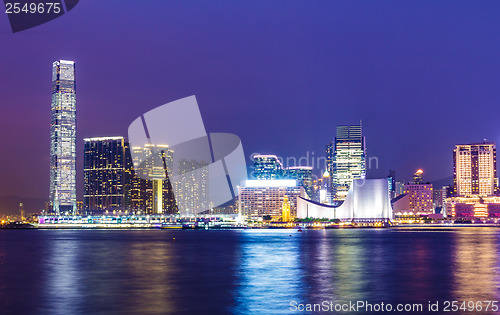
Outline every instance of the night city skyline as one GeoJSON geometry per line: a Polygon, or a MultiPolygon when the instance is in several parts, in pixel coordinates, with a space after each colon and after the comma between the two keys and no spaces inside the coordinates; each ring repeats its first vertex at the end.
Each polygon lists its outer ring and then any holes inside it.
{"type": "Polygon", "coordinates": [[[145,0],[5,0],[0,11],[0,149],[0,314],[315,314],[320,312],[359,314],[498,314],[500,309],[500,185],[496,145],[500,143],[499,105],[500,101],[500,2],[452,0],[363,1],[341,0],[217,0],[213,1],[145,0]]]}
{"type": "Polygon", "coordinates": [[[451,177],[453,171],[451,151],[456,144],[498,139],[495,116],[487,113],[494,111],[498,95],[494,87],[498,81],[498,63],[494,53],[500,46],[493,35],[500,25],[495,19],[494,8],[462,3],[443,3],[427,8],[421,2],[364,4],[360,6],[341,2],[294,5],[285,9],[280,2],[249,6],[239,3],[185,5],[170,3],[156,13],[154,3],[131,4],[126,8],[113,8],[122,17],[109,25],[101,6],[113,7],[114,3],[84,2],[67,15],[33,29],[16,34],[9,33],[6,15],[0,18],[4,48],[2,54],[7,62],[2,65],[1,101],[5,109],[1,125],[2,133],[13,136],[2,137],[0,145],[12,152],[4,156],[4,164],[12,167],[3,169],[2,194],[46,198],[48,194],[50,77],[50,64],[57,59],[74,60],[77,64],[77,166],[78,200],[82,198],[82,174],[83,138],[105,136],[126,136],[126,128],[136,116],[161,104],[194,94],[200,101],[200,108],[209,132],[225,131],[238,134],[244,143],[248,164],[250,154],[257,153],[300,158],[310,151],[323,158],[326,144],[334,139],[336,125],[357,123],[362,119],[368,157],[378,157],[379,170],[367,169],[368,178],[386,177],[389,169],[395,169],[397,179],[407,181],[416,169],[423,168],[426,181],[451,177]],[[93,18],[92,26],[85,22],[91,14],[93,18]],[[49,40],[57,33],[58,41],[49,40]]]}

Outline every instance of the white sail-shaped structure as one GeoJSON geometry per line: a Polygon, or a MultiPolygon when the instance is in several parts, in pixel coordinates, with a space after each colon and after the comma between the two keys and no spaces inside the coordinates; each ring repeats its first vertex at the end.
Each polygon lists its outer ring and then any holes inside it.
{"type": "Polygon", "coordinates": [[[387,179],[356,179],[351,186],[344,202],[339,206],[332,206],[319,203],[299,197],[297,204],[297,214],[298,218],[316,218],[339,219],[343,221],[385,221],[393,218],[392,209],[389,196],[388,183],[387,179]]]}

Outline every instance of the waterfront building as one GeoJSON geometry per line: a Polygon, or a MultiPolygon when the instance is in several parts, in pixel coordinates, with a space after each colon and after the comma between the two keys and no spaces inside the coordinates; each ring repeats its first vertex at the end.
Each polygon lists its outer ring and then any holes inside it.
{"type": "Polygon", "coordinates": [[[500,218],[500,196],[494,196],[484,197],[476,196],[470,197],[451,197],[446,199],[446,213],[456,219],[477,219],[500,218]]]}
{"type": "Polygon", "coordinates": [[[454,166],[454,192],[455,196],[467,197],[468,196],[491,196],[496,194],[498,185],[497,180],[496,153],[496,147],[494,142],[483,142],[456,146],[453,152],[454,166]]]}
{"type": "Polygon", "coordinates": [[[400,201],[394,204],[394,213],[397,215],[422,216],[432,214],[434,213],[433,194],[433,188],[432,184],[406,184],[404,194],[406,194],[408,203],[406,204],[400,201]]]}
{"type": "Polygon", "coordinates": [[[282,179],[284,174],[284,168],[282,163],[276,155],[253,155],[254,168],[253,173],[253,178],[259,180],[267,180],[282,179]]]}
{"type": "Polygon", "coordinates": [[[497,195],[498,186],[496,160],[496,145],[492,142],[484,142],[461,145],[456,145],[453,153],[454,177],[453,196],[446,198],[445,206],[447,214],[457,219],[492,218],[498,218],[500,211],[500,199],[497,195]]]}
{"type": "Polygon", "coordinates": [[[329,205],[316,202],[302,198],[298,198],[297,213],[297,218],[317,218],[338,219],[342,221],[361,222],[389,222],[392,218],[392,210],[388,192],[388,182],[386,178],[380,179],[358,179],[354,180],[344,201],[339,205],[329,205]]]}
{"type": "Polygon", "coordinates": [[[297,198],[305,196],[304,187],[297,185],[296,180],[245,180],[238,188],[239,192],[238,199],[239,212],[246,218],[250,220],[262,220],[263,216],[270,215],[275,220],[282,220],[282,214],[283,204],[286,196],[290,205],[290,219],[297,217],[297,198]]]}
{"type": "Polygon", "coordinates": [[[129,148],[128,142],[126,148],[127,166],[126,170],[129,174],[130,178],[130,211],[137,213],[148,214],[172,214],[177,213],[177,207],[172,187],[167,170],[173,165],[173,151],[169,149],[168,145],[155,145],[149,144],[142,147],[137,146],[129,148]],[[132,159],[131,152],[134,152],[132,159]]]}
{"type": "Polygon", "coordinates": [[[362,135],[362,126],[361,125],[346,125],[338,126],[333,150],[328,150],[333,153],[333,156],[327,157],[327,161],[331,159],[331,169],[327,171],[331,177],[334,200],[344,200],[349,190],[350,186],[355,179],[364,179],[366,176],[366,158],[365,139],[362,135]]]}
{"type": "Polygon", "coordinates": [[[103,211],[125,211],[129,209],[130,203],[130,177],[127,171],[127,145],[124,137],[119,136],[117,137],[104,137],[88,138],[84,139],[84,211],[89,213],[103,211]]]}
{"type": "Polygon", "coordinates": [[[52,68],[52,86],[51,109],[50,142],[50,194],[49,199],[52,206],[52,212],[59,214],[75,214],[77,209],[76,204],[76,93],[75,61],[60,60],[54,62],[52,68]]]}
{"type": "Polygon", "coordinates": [[[175,197],[178,208],[181,209],[181,215],[195,215],[208,209],[212,209],[213,205],[209,204],[209,176],[208,163],[204,161],[181,159],[178,164],[179,174],[175,184],[175,197]]]}
{"type": "Polygon", "coordinates": [[[434,214],[435,210],[434,203],[434,191],[431,183],[423,184],[423,171],[420,169],[413,174],[413,183],[405,184],[404,187],[404,191],[402,195],[393,202],[393,207],[395,218],[407,220],[416,219],[434,214]]]}

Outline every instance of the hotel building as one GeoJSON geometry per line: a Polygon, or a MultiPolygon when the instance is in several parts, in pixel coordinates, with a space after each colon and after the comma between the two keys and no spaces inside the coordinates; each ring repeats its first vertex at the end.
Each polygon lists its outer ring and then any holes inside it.
{"type": "Polygon", "coordinates": [[[446,208],[447,214],[457,218],[481,218],[494,217],[496,218],[500,216],[500,199],[497,195],[498,186],[496,160],[496,148],[495,143],[491,142],[457,145],[453,151],[454,173],[454,185],[453,190],[454,196],[446,199],[446,208]]]}
{"type": "Polygon", "coordinates": [[[453,151],[454,165],[454,192],[455,196],[467,197],[468,196],[491,196],[495,194],[497,189],[496,149],[495,143],[486,142],[467,145],[457,145],[453,151]]]}
{"type": "Polygon", "coordinates": [[[434,198],[434,194],[433,185],[429,183],[423,185],[423,176],[422,178],[423,171],[419,169],[413,176],[413,182],[404,185],[404,193],[394,200],[393,207],[393,212],[396,219],[411,220],[426,216],[433,214],[435,209],[433,200],[434,198]]]}
{"type": "Polygon", "coordinates": [[[53,212],[59,214],[75,214],[77,210],[76,201],[76,94],[75,61],[58,60],[54,62],[52,68],[52,86],[51,109],[50,142],[50,194],[49,198],[53,212]]]}
{"type": "Polygon", "coordinates": [[[239,186],[238,205],[240,214],[244,216],[248,220],[262,220],[263,216],[270,215],[275,220],[281,220],[282,216],[283,205],[286,196],[290,205],[290,219],[297,217],[297,197],[304,197],[304,187],[297,185],[296,180],[246,180],[239,186]]]}

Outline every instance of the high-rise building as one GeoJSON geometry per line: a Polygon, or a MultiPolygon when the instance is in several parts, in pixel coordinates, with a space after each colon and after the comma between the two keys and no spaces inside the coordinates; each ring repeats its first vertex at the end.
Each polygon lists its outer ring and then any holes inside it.
{"type": "Polygon", "coordinates": [[[128,146],[123,136],[117,137],[108,137],[88,138],[84,139],[84,211],[88,212],[105,211],[125,211],[129,210],[130,204],[130,188],[131,178],[127,163],[128,146]]]}
{"type": "Polygon", "coordinates": [[[361,125],[343,125],[337,127],[337,132],[334,143],[333,155],[331,158],[331,170],[328,170],[332,181],[332,187],[335,200],[344,200],[346,196],[350,186],[355,179],[364,179],[366,176],[366,158],[365,139],[362,135],[362,126],[361,125]]]}
{"type": "Polygon", "coordinates": [[[253,158],[254,163],[253,178],[261,180],[268,179],[282,179],[284,170],[283,166],[281,162],[276,155],[254,155],[253,158]]]}
{"type": "Polygon", "coordinates": [[[396,197],[396,179],[395,174],[396,174],[395,170],[393,170],[389,169],[389,174],[387,178],[388,181],[389,193],[390,198],[393,199],[396,197]]]}
{"type": "Polygon", "coordinates": [[[496,218],[500,217],[500,198],[497,194],[498,186],[496,160],[496,147],[494,142],[483,142],[461,145],[456,145],[453,154],[454,170],[453,197],[447,197],[445,205],[447,214],[457,219],[468,220],[476,218],[496,218]]]}
{"type": "Polygon", "coordinates": [[[417,185],[422,184],[423,184],[423,170],[419,169],[413,175],[413,184],[417,185]]]}
{"type": "Polygon", "coordinates": [[[423,185],[423,170],[419,169],[413,175],[413,182],[404,185],[404,191],[400,196],[394,199],[393,206],[394,214],[396,219],[410,220],[419,219],[422,217],[427,217],[435,212],[434,198],[435,200],[433,185],[429,183],[423,185]]]}
{"type": "Polygon", "coordinates": [[[178,162],[178,169],[179,173],[175,187],[175,197],[179,210],[183,216],[194,215],[206,210],[213,208],[213,205],[209,204],[209,168],[208,170],[209,163],[205,161],[182,159],[178,162]]]}
{"type": "Polygon", "coordinates": [[[76,96],[75,61],[60,60],[53,63],[52,72],[51,122],[50,134],[51,138],[50,149],[50,201],[52,205],[52,211],[59,214],[74,214],[76,211],[76,96]]]}
{"type": "MultiPolygon", "coordinates": [[[[335,145],[334,141],[332,141],[326,145],[326,171],[327,171],[329,175],[333,172],[333,167],[335,152],[335,145]]],[[[332,185],[332,181],[331,176],[328,177],[329,184],[330,188],[332,185]]],[[[331,190],[330,194],[334,193],[331,190]]]]}
{"type": "Polygon", "coordinates": [[[472,196],[490,196],[495,195],[498,186],[497,179],[496,154],[496,148],[495,143],[488,142],[476,143],[464,145],[456,145],[453,153],[454,163],[454,194],[461,197],[472,196]]]}
{"type": "Polygon", "coordinates": [[[172,184],[167,170],[172,169],[173,159],[173,151],[169,149],[168,145],[146,145],[143,147],[135,147],[129,148],[127,143],[127,156],[126,168],[130,175],[130,211],[142,213],[157,214],[161,213],[168,214],[177,213],[177,206],[174,196],[172,184]],[[130,152],[134,150],[134,155],[135,161],[133,161],[130,152]]]}
{"type": "Polygon", "coordinates": [[[298,185],[304,187],[306,193],[309,199],[313,198],[313,188],[312,167],[308,166],[295,166],[293,167],[289,167],[285,169],[284,176],[285,179],[292,179],[297,180],[298,185]]]}
{"type": "Polygon", "coordinates": [[[297,217],[297,198],[305,196],[303,187],[297,185],[296,180],[246,180],[242,186],[238,186],[239,191],[238,200],[239,211],[245,218],[253,220],[262,220],[263,216],[270,215],[275,220],[282,220],[283,207],[286,196],[290,207],[290,219],[297,217]]]}
{"type": "Polygon", "coordinates": [[[406,184],[405,187],[405,193],[409,195],[409,209],[406,209],[416,214],[430,214],[434,213],[433,194],[433,188],[432,184],[406,184]]]}

